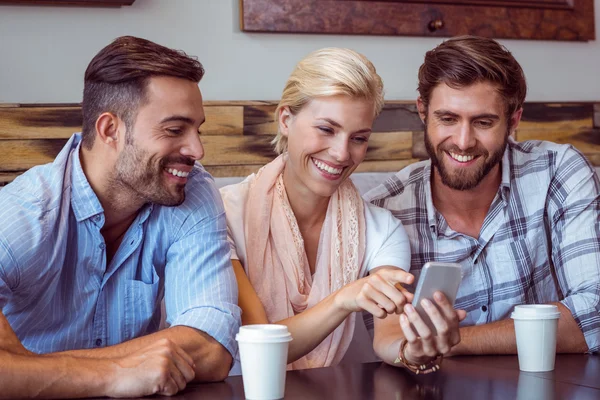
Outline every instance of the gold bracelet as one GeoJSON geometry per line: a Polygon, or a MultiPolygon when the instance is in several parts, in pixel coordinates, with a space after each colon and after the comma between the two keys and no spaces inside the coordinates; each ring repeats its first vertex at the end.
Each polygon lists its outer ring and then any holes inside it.
{"type": "Polygon", "coordinates": [[[394,364],[400,363],[407,369],[412,372],[416,374],[426,374],[438,371],[441,367],[443,359],[443,355],[438,357],[430,362],[423,364],[413,364],[409,362],[406,358],[405,353],[406,346],[408,345],[408,341],[405,339],[403,339],[400,345],[399,352],[394,364]]]}

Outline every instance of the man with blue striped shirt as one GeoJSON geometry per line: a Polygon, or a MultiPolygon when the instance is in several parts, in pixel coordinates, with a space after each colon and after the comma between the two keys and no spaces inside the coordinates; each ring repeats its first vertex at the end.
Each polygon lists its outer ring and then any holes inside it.
{"type": "Polygon", "coordinates": [[[89,64],[85,75],[82,134],[73,134],[53,163],[33,168],[0,191],[0,386],[7,397],[80,397],[99,396],[132,397],[155,394],[172,395],[184,388],[190,380],[213,381],[226,377],[237,349],[234,340],[240,321],[235,278],[230,265],[223,204],[211,177],[196,161],[204,157],[198,131],[205,119],[198,83],[205,72],[199,62],[185,54],[136,37],[120,37],[100,51],[89,64]],[[162,298],[165,302],[167,329],[158,331],[162,298]]]}
{"type": "MultiPolygon", "coordinates": [[[[557,351],[565,353],[599,352],[600,346],[600,181],[588,161],[572,146],[540,141],[515,142],[511,137],[521,121],[526,90],[525,74],[511,53],[493,39],[475,37],[457,37],[446,41],[427,53],[419,72],[418,112],[425,125],[425,146],[430,159],[409,166],[366,194],[367,200],[390,210],[403,223],[411,242],[412,265],[410,271],[417,277],[426,261],[460,262],[463,275],[455,306],[468,312],[461,324],[461,341],[450,354],[517,354],[516,339],[510,312],[519,304],[546,303],[555,305],[561,313],[558,325],[557,351]]],[[[418,340],[407,323],[397,330],[410,342],[418,340]]],[[[411,307],[405,307],[411,320],[411,307]]]]}

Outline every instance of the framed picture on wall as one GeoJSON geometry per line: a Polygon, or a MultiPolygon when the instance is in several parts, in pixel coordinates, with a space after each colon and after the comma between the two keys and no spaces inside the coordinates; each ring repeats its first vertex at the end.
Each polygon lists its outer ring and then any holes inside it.
{"type": "Polygon", "coordinates": [[[0,4],[25,5],[33,6],[37,5],[50,6],[78,6],[101,7],[114,7],[129,6],[133,4],[135,0],[0,0],[0,4]]]}
{"type": "Polygon", "coordinates": [[[241,24],[242,30],[248,32],[279,32],[302,33],[380,35],[395,35],[445,37],[467,34],[497,38],[586,41],[595,39],[594,0],[240,0],[241,24]]]}

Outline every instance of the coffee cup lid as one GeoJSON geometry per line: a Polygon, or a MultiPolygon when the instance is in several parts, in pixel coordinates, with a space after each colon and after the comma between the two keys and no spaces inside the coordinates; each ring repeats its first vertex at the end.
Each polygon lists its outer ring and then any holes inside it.
{"type": "Polygon", "coordinates": [[[236,338],[237,341],[257,343],[277,343],[288,342],[292,340],[292,337],[285,325],[269,324],[258,324],[254,325],[249,325],[241,326],[236,338]]]}
{"type": "Polygon", "coordinates": [[[557,319],[561,316],[557,306],[549,304],[532,304],[530,305],[519,305],[515,306],[513,313],[511,315],[511,319],[524,320],[551,319],[557,319]]]}

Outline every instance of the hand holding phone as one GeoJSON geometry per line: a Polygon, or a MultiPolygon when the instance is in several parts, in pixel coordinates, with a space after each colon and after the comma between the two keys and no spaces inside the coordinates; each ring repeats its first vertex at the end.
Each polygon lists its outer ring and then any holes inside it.
{"type": "Polygon", "coordinates": [[[427,262],[424,266],[421,272],[414,296],[412,304],[415,309],[434,335],[437,335],[437,330],[420,302],[424,299],[429,299],[434,304],[436,303],[432,295],[437,291],[441,291],[453,306],[462,278],[460,265],[455,263],[427,262]]]}

